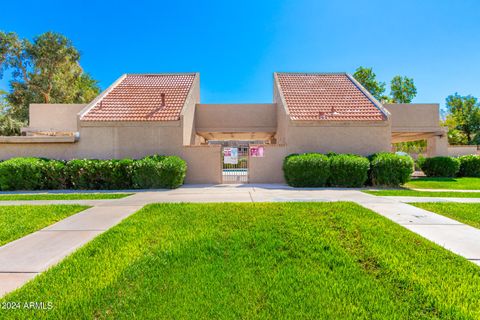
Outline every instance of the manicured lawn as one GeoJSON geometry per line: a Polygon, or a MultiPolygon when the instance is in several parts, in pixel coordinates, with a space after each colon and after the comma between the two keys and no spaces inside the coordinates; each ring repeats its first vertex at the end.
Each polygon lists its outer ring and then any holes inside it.
{"type": "Polygon", "coordinates": [[[74,193],[69,194],[51,193],[49,194],[0,194],[0,201],[23,200],[86,200],[109,199],[116,199],[123,198],[127,196],[132,195],[131,193],[78,193],[74,194],[74,193]]]}
{"type": "Polygon", "coordinates": [[[52,301],[53,310],[0,310],[2,319],[51,318],[121,319],[144,318],[262,319],[297,318],[321,319],[352,318],[372,319],[480,318],[480,267],[412,233],[381,216],[352,203],[271,203],[231,204],[160,204],[147,206],[97,238],[56,266],[0,301],[52,301]]]}
{"type": "Polygon", "coordinates": [[[63,219],[71,215],[79,212],[87,208],[86,206],[74,205],[58,205],[30,206],[26,205],[24,206],[0,206],[0,246],[33,232],[41,229],[63,219]]]}
{"type": "Polygon", "coordinates": [[[448,217],[480,229],[480,203],[409,203],[423,209],[437,213],[448,217]]]}
{"type": "Polygon", "coordinates": [[[436,192],[422,191],[410,190],[406,189],[402,190],[390,190],[368,191],[363,191],[363,192],[374,195],[379,196],[403,196],[424,197],[446,197],[469,198],[480,198],[480,192],[436,192]]]}
{"type": "Polygon", "coordinates": [[[480,178],[417,178],[419,179],[414,179],[404,185],[405,187],[412,188],[437,189],[453,189],[476,190],[480,190],[480,178]]]}

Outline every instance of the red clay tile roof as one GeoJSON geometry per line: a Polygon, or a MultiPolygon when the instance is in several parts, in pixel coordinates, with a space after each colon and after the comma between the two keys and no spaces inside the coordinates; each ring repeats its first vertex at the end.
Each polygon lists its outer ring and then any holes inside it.
{"type": "Polygon", "coordinates": [[[179,120],[181,112],[196,75],[192,74],[161,74],[127,75],[110,91],[93,105],[80,119],[84,121],[164,121],[179,120]],[[162,107],[162,94],[165,94],[165,105],[162,107]]]}
{"type": "Polygon", "coordinates": [[[278,73],[277,76],[280,87],[292,120],[319,120],[342,121],[372,121],[386,120],[386,116],[376,104],[351,80],[347,74],[338,74],[278,73]]]}

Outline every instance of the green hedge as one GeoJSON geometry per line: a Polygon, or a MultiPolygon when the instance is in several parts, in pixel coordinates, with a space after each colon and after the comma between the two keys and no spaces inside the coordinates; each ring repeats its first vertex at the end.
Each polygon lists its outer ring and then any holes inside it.
{"type": "Polygon", "coordinates": [[[460,168],[458,174],[458,176],[463,177],[480,177],[480,156],[478,155],[466,155],[458,158],[460,162],[460,168]]]}
{"type": "Polygon", "coordinates": [[[132,178],[134,188],[140,188],[144,189],[153,188],[175,188],[183,184],[187,168],[185,161],[178,157],[174,156],[167,157],[151,156],[137,161],[133,163],[132,178]]]}
{"type": "Polygon", "coordinates": [[[64,163],[59,161],[36,158],[14,158],[0,163],[0,189],[5,191],[10,190],[27,190],[50,189],[61,189],[65,187],[65,181],[63,173],[64,163]]]}
{"type": "Polygon", "coordinates": [[[369,179],[371,184],[375,186],[381,185],[384,186],[399,186],[409,181],[410,177],[414,170],[414,160],[409,156],[398,155],[390,153],[377,153],[369,157],[370,161],[370,166],[369,179]]]}
{"type": "Polygon", "coordinates": [[[370,163],[368,159],[362,156],[346,154],[339,155],[330,155],[330,172],[329,185],[336,187],[362,187],[368,178],[368,172],[370,167],[370,163]]]}
{"type": "Polygon", "coordinates": [[[326,155],[310,153],[308,154],[293,154],[288,156],[284,159],[283,168],[285,179],[290,186],[299,187],[321,187],[325,186],[330,175],[330,160],[326,155]]]}
{"type": "Polygon", "coordinates": [[[429,177],[455,177],[459,171],[460,167],[460,160],[456,158],[440,156],[438,157],[425,158],[421,163],[421,168],[425,175],[429,177]]]}
{"type": "Polygon", "coordinates": [[[290,186],[297,187],[322,187],[327,185],[335,187],[361,187],[365,185],[368,180],[372,185],[398,186],[407,182],[414,170],[414,163],[412,157],[386,153],[378,153],[366,158],[358,155],[329,153],[328,155],[310,153],[308,154],[293,154],[286,157],[284,161],[283,167],[285,179],[290,186]]]}
{"type": "Polygon", "coordinates": [[[65,162],[38,158],[14,158],[0,163],[0,190],[39,190],[72,188],[77,189],[122,189],[145,188],[175,188],[183,184],[187,167],[185,161],[175,156],[152,156],[137,160],[128,159],[116,160],[76,159],[65,162]]]}

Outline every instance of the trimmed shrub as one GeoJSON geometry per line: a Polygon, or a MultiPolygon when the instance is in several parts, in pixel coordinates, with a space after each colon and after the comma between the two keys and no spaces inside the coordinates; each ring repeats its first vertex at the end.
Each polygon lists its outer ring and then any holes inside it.
{"type": "Polygon", "coordinates": [[[132,170],[132,179],[133,187],[142,189],[161,188],[175,188],[183,184],[187,169],[186,162],[182,159],[176,156],[163,157],[161,156],[150,156],[136,161],[133,163],[132,170]]]}
{"type": "Polygon", "coordinates": [[[438,157],[426,158],[421,165],[422,171],[429,177],[454,177],[458,172],[460,168],[460,160],[456,158],[440,156],[438,157]]]}
{"type": "Polygon", "coordinates": [[[478,155],[466,155],[458,158],[460,162],[460,168],[458,174],[458,176],[463,177],[480,177],[480,156],[478,155]]]}
{"type": "Polygon", "coordinates": [[[308,154],[293,154],[288,156],[284,159],[283,168],[285,179],[290,186],[297,187],[321,187],[325,186],[330,175],[330,162],[328,157],[321,154],[310,153],[308,154]]]}
{"type": "Polygon", "coordinates": [[[65,172],[69,187],[76,189],[126,189],[133,188],[132,179],[132,172],[134,160],[130,159],[114,160],[79,159],[78,159],[67,161],[65,172]]]}
{"type": "Polygon", "coordinates": [[[65,162],[40,158],[14,158],[0,163],[0,190],[28,190],[73,188],[74,189],[121,189],[142,188],[175,188],[183,184],[187,167],[185,161],[175,156],[151,156],[138,160],[128,159],[116,160],[76,159],[65,162]]]}
{"type": "Polygon", "coordinates": [[[330,172],[329,185],[336,187],[362,187],[368,178],[368,172],[370,167],[370,163],[368,159],[362,156],[346,154],[339,155],[334,155],[330,156],[330,172]]]}
{"type": "Polygon", "coordinates": [[[74,189],[102,189],[102,167],[99,160],[93,159],[75,159],[67,162],[65,168],[65,173],[69,186],[74,189]]]}
{"type": "Polygon", "coordinates": [[[369,177],[371,185],[399,186],[409,181],[411,175],[414,169],[414,160],[409,156],[397,155],[395,154],[382,152],[373,155],[369,157],[370,161],[370,168],[369,177]]]}
{"type": "Polygon", "coordinates": [[[51,189],[60,189],[65,187],[65,181],[63,173],[64,164],[61,161],[36,158],[13,158],[0,163],[0,190],[28,190],[51,189]]]}
{"type": "Polygon", "coordinates": [[[41,166],[42,183],[40,189],[48,190],[59,189],[64,189],[67,187],[67,183],[65,173],[65,162],[61,161],[45,159],[41,159],[42,161],[40,162],[41,166]]]}
{"type": "Polygon", "coordinates": [[[115,189],[128,189],[133,188],[132,177],[132,173],[134,160],[130,159],[122,159],[120,160],[110,160],[100,161],[98,164],[100,172],[100,180],[101,188],[110,190],[115,189]]]}

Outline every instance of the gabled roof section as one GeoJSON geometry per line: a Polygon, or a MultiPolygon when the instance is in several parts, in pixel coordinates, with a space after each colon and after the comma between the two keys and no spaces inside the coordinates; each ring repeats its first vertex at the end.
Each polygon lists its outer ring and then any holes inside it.
{"type": "Polygon", "coordinates": [[[378,101],[374,98],[354,79],[346,73],[276,73],[276,80],[280,92],[284,100],[291,119],[301,121],[323,120],[332,121],[383,121],[388,119],[389,114],[378,101]]]}
{"type": "Polygon", "coordinates": [[[124,75],[120,78],[110,87],[94,100],[81,112],[80,120],[85,121],[174,121],[180,119],[180,115],[184,106],[197,74],[193,73],[179,73],[177,74],[130,74],[124,75]]]}

